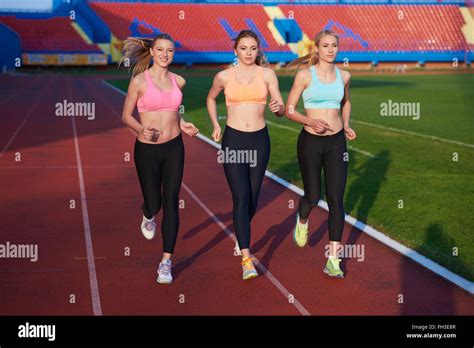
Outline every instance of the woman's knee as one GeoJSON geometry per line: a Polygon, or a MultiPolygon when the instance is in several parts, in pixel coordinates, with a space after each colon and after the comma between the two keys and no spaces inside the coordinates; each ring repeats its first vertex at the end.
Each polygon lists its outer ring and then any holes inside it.
{"type": "Polygon", "coordinates": [[[338,193],[337,194],[330,192],[328,192],[327,195],[327,202],[330,209],[334,209],[333,210],[338,212],[343,211],[343,195],[338,193]]]}

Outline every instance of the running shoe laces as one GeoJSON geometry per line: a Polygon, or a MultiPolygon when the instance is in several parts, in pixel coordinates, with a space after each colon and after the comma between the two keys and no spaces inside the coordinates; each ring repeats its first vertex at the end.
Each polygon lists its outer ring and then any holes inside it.
{"type": "Polygon", "coordinates": [[[245,268],[249,270],[254,268],[252,260],[252,258],[248,257],[242,259],[242,263],[241,263],[245,268]]]}
{"type": "Polygon", "coordinates": [[[166,276],[170,275],[171,271],[171,264],[162,263],[160,264],[159,273],[166,276]]]}
{"type": "Polygon", "coordinates": [[[151,232],[155,230],[156,226],[156,223],[153,221],[146,221],[144,224],[146,230],[151,232]]]}

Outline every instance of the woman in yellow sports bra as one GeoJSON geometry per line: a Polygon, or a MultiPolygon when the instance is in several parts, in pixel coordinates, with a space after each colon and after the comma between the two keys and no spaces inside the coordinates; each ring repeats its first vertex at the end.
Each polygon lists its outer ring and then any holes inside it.
{"type": "Polygon", "coordinates": [[[316,35],[314,51],[290,63],[289,66],[306,64],[308,68],[299,70],[295,77],[294,83],[287,100],[286,113],[288,118],[304,126],[298,138],[297,148],[298,160],[302,176],[304,188],[304,195],[300,200],[293,237],[296,244],[302,248],[307,242],[308,236],[308,217],[313,207],[317,205],[320,198],[321,184],[321,169],[324,169],[327,202],[329,209],[328,227],[329,235],[328,261],[323,271],[330,276],[334,277],[343,278],[344,274],[338,265],[341,261],[338,257],[344,224],[345,216],[343,200],[347,176],[347,167],[348,157],[346,139],[351,140],[356,139],[356,134],[349,124],[351,108],[349,93],[350,72],[340,71],[334,64],[338,49],[339,39],[336,33],[329,30],[323,30],[316,35]],[[297,111],[296,106],[301,95],[302,96],[306,115],[297,111]]]}
{"type": "Polygon", "coordinates": [[[277,77],[273,70],[265,66],[264,57],[259,49],[260,43],[258,36],[250,30],[243,30],[236,36],[234,44],[234,52],[237,57],[237,64],[230,68],[220,71],[215,77],[207,98],[207,109],[214,128],[212,136],[217,143],[221,137],[221,129],[218,122],[216,99],[220,92],[224,89],[227,109],[227,120],[218,159],[223,165],[226,178],[232,194],[233,202],[233,222],[238,244],[236,248],[242,256],[242,264],[243,279],[249,279],[258,276],[251,258],[249,249],[251,231],[250,227],[251,221],[257,209],[258,197],[270,155],[270,140],[264,116],[268,93],[271,97],[269,107],[271,111],[281,118],[285,113],[284,103],[279,90],[277,77]]]}

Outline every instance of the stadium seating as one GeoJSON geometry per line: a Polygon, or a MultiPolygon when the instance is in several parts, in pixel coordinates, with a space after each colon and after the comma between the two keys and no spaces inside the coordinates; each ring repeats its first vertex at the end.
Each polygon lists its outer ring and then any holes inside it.
{"type": "Polygon", "coordinates": [[[194,51],[232,51],[232,39],[240,30],[251,28],[260,33],[262,41],[262,47],[265,51],[282,52],[291,52],[286,45],[279,45],[275,40],[266,25],[270,20],[264,10],[262,5],[225,5],[197,4],[193,5],[185,4],[153,4],[111,3],[99,2],[89,4],[109,26],[113,34],[119,39],[123,39],[129,36],[145,36],[160,32],[168,33],[181,43],[183,50],[194,51]]]}
{"type": "Polygon", "coordinates": [[[467,50],[468,46],[460,29],[464,21],[457,6],[449,5],[438,6],[434,5],[393,5],[388,6],[380,5],[355,5],[349,6],[317,5],[279,5],[284,14],[293,13],[295,19],[305,33],[313,39],[316,33],[322,29],[331,29],[341,35],[340,47],[344,51],[452,51],[467,50]]]}
{"type": "MultiPolygon", "coordinates": [[[[177,42],[177,62],[228,62],[233,60],[233,39],[241,29],[252,29],[260,36],[262,48],[271,61],[288,61],[295,58],[295,47],[282,44],[275,29],[291,23],[276,21],[275,27],[270,27],[271,21],[267,6],[274,6],[270,13],[281,13],[288,18],[294,18],[293,26],[299,29],[311,39],[322,29],[332,29],[340,35],[340,50],[353,61],[401,60],[420,61],[424,60],[449,61],[454,57],[460,60],[472,58],[464,52],[472,50],[466,41],[461,29],[466,22],[455,0],[442,0],[430,5],[410,4],[411,0],[390,0],[390,4],[384,4],[384,0],[320,0],[318,4],[306,4],[304,0],[282,1],[276,8],[275,1],[263,0],[259,3],[250,4],[251,0],[234,0],[236,3],[218,4],[219,0],[193,0],[177,3],[173,0],[166,3],[147,1],[96,0],[85,3],[72,3],[68,6],[83,6],[88,11],[82,11],[77,25],[97,44],[88,44],[71,25],[70,17],[56,13],[40,18],[4,13],[0,14],[0,22],[15,31],[20,38],[23,52],[105,53],[109,55],[113,52],[120,54],[122,40],[129,36],[153,36],[161,32],[169,33],[177,42]],[[94,16],[94,21],[83,20],[89,18],[94,16]]],[[[287,38],[302,36],[300,31],[297,35],[283,35],[287,38]]]]}
{"type": "Polygon", "coordinates": [[[67,53],[102,53],[102,51],[96,44],[87,44],[71,25],[71,20],[67,17],[37,18],[19,18],[12,16],[1,15],[0,21],[15,31],[21,37],[21,46],[23,52],[38,53],[60,52],[67,53]]]}

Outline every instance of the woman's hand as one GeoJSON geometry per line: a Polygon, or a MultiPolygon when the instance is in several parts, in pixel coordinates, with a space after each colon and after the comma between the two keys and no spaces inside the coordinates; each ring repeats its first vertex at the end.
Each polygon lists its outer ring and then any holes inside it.
{"type": "Polygon", "coordinates": [[[152,141],[156,142],[157,141],[160,134],[160,131],[157,130],[148,126],[144,126],[142,129],[140,134],[138,136],[145,140],[152,141]]]}
{"type": "Polygon", "coordinates": [[[344,132],[347,139],[350,140],[354,140],[356,137],[356,133],[353,129],[348,126],[345,126],[344,128],[344,132]]]}
{"type": "Polygon", "coordinates": [[[309,126],[314,129],[317,134],[323,134],[327,132],[328,130],[331,131],[332,131],[328,123],[321,119],[310,119],[309,126]]]}
{"type": "Polygon", "coordinates": [[[269,109],[274,113],[278,114],[280,117],[280,112],[281,106],[277,100],[273,99],[271,99],[269,105],[269,109]]]}
{"type": "Polygon", "coordinates": [[[221,137],[221,128],[218,124],[214,126],[214,131],[213,129],[212,137],[215,142],[219,142],[221,137]]]}
{"type": "Polygon", "coordinates": [[[195,136],[199,131],[192,123],[183,121],[183,122],[180,123],[180,127],[181,131],[191,137],[195,136]]]}

